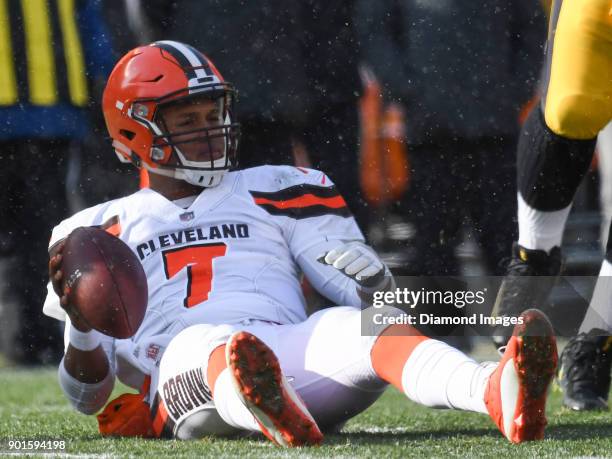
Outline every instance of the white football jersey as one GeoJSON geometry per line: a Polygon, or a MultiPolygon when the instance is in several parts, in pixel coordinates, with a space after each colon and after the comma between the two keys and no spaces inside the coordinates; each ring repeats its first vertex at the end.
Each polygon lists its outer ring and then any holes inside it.
{"type": "MultiPolygon", "coordinates": [[[[247,320],[262,320],[281,324],[298,323],[306,319],[304,298],[301,291],[300,276],[302,271],[319,292],[337,304],[360,306],[355,282],[332,267],[318,262],[317,258],[343,242],[364,239],[343,199],[327,176],[320,171],[286,166],[263,166],[228,173],[217,187],[204,189],[188,208],[182,208],[151,189],[143,189],[129,196],[88,208],[61,222],[53,231],[50,246],[65,238],[77,227],[100,225],[123,240],[139,258],[148,279],[149,299],[144,321],[131,342],[138,342],[154,335],[166,334],[172,336],[193,323],[229,324],[247,320]]],[[[66,319],[56,294],[50,288],[44,308],[45,314],[61,319],[66,319]]]]}

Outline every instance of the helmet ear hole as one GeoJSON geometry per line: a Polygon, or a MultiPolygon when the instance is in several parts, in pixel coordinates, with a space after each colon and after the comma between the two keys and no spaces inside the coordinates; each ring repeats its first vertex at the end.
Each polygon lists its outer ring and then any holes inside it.
{"type": "Polygon", "coordinates": [[[119,133],[126,138],[131,141],[136,135],[134,132],[128,130],[122,129],[121,130],[120,128],[119,133]]]}

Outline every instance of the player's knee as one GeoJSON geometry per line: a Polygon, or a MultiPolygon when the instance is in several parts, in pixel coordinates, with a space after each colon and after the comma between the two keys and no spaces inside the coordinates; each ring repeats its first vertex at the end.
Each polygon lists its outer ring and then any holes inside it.
{"type": "Polygon", "coordinates": [[[236,328],[230,325],[217,325],[199,324],[193,325],[185,329],[172,339],[162,359],[162,366],[167,366],[171,363],[172,359],[180,360],[180,356],[184,353],[185,349],[197,350],[205,371],[208,358],[214,349],[221,345],[225,344],[236,328]]]}
{"type": "Polygon", "coordinates": [[[546,124],[551,131],[559,136],[571,139],[590,139],[595,138],[601,129],[603,129],[609,120],[609,116],[598,106],[602,104],[591,97],[583,94],[577,95],[569,95],[554,101],[547,101],[546,107],[544,112],[546,124]]]}
{"type": "Polygon", "coordinates": [[[237,434],[237,429],[225,423],[218,413],[213,407],[208,409],[204,409],[189,415],[177,426],[174,435],[176,439],[183,440],[194,440],[213,435],[218,436],[227,436],[237,434]]]}
{"type": "Polygon", "coordinates": [[[403,315],[402,310],[389,306],[377,308],[371,307],[363,310],[352,307],[336,307],[322,310],[314,314],[311,318],[318,321],[317,328],[322,334],[335,336],[335,340],[346,350],[347,355],[362,356],[369,356],[372,347],[377,338],[386,329],[395,322],[392,318],[403,315]]]}

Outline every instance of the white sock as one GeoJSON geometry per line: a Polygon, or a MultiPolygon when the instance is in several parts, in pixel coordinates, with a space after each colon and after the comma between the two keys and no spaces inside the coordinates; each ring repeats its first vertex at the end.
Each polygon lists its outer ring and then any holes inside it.
{"type": "Polygon", "coordinates": [[[565,208],[560,210],[547,212],[538,210],[531,207],[525,202],[519,192],[518,197],[518,217],[519,237],[518,244],[525,248],[532,250],[543,250],[548,253],[553,247],[561,245],[562,237],[566,222],[571,208],[571,204],[565,208]]]}
{"type": "Polygon", "coordinates": [[[261,432],[261,430],[252,413],[246,407],[239,397],[230,377],[229,369],[225,368],[218,376],[214,386],[214,401],[216,409],[223,420],[228,424],[239,429],[261,432]]]}
{"type": "Polygon", "coordinates": [[[595,328],[606,330],[612,333],[612,264],[608,260],[604,259],[601,268],[589,307],[580,328],[579,333],[583,332],[587,333],[595,328]]]}
{"type": "Polygon", "coordinates": [[[484,395],[489,375],[494,371],[496,365],[488,363],[480,364],[456,349],[442,342],[431,339],[419,344],[414,350],[405,364],[402,375],[402,386],[406,395],[412,400],[423,405],[436,408],[451,408],[484,413],[488,413],[484,400],[484,395]]]}

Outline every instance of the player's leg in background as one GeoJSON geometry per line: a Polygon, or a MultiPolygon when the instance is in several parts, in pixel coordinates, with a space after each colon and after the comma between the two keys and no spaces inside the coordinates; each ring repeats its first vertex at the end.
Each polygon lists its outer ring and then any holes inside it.
{"type": "Polygon", "coordinates": [[[610,389],[612,358],[612,294],[612,223],[609,231],[606,253],[589,306],[577,336],[571,338],[562,353],[558,375],[559,383],[564,393],[564,404],[571,409],[579,411],[586,410],[608,410],[608,398],[610,389]]]}
{"type": "Polygon", "coordinates": [[[602,249],[605,254],[609,229],[612,219],[612,121],[599,133],[597,141],[598,169],[600,185],[600,191],[599,195],[600,199],[601,219],[600,240],[602,249]]]}
{"type": "MultiPolygon", "coordinates": [[[[553,5],[550,23],[541,107],[534,108],[523,126],[518,146],[517,163],[519,240],[513,248],[511,261],[496,301],[495,314],[499,316],[515,316],[528,307],[542,307],[561,268],[560,248],[563,231],[574,195],[592,160],[596,135],[612,117],[612,108],[609,102],[612,92],[609,82],[612,77],[612,18],[609,14],[610,5],[608,0],[556,0],[553,5]],[[530,276],[548,276],[543,278],[530,280],[530,276]]],[[[503,345],[511,334],[508,328],[499,327],[495,332],[496,345],[503,345]]]]}

